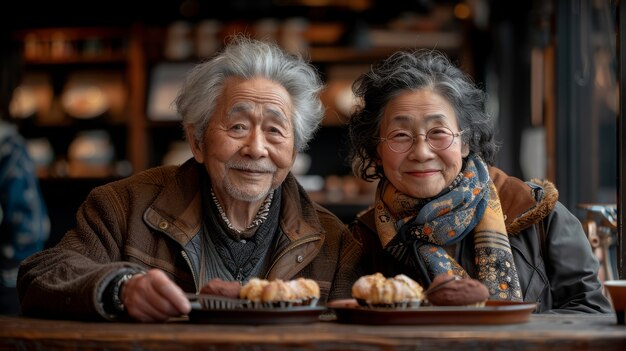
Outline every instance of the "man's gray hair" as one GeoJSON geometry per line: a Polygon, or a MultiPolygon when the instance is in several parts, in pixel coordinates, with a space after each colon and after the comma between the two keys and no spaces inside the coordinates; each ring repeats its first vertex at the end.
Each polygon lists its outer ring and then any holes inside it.
{"type": "Polygon", "coordinates": [[[188,74],[174,102],[177,112],[182,118],[183,127],[193,126],[195,131],[193,137],[195,142],[200,142],[215,108],[219,97],[222,93],[226,79],[233,77],[248,79],[262,77],[282,85],[291,96],[294,112],[292,117],[295,139],[295,147],[298,152],[304,150],[318,128],[324,116],[324,108],[319,96],[323,86],[316,68],[299,56],[290,54],[281,49],[277,44],[253,39],[237,34],[221,52],[211,59],[195,66],[188,74]]]}

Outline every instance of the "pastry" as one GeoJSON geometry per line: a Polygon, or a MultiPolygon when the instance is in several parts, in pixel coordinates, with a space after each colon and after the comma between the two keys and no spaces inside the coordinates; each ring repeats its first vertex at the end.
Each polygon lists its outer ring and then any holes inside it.
{"type": "Polygon", "coordinates": [[[269,281],[257,278],[251,278],[247,283],[243,285],[240,291],[240,299],[246,299],[252,301],[261,301],[263,289],[269,284],[269,281]]]}
{"type": "Polygon", "coordinates": [[[314,306],[317,302],[320,296],[320,288],[315,280],[303,278],[299,278],[294,280],[284,281],[280,279],[271,280],[271,281],[257,278],[253,278],[241,288],[239,297],[267,307],[283,306],[285,307],[299,305],[307,305],[314,306]]]}
{"type": "Polygon", "coordinates": [[[292,301],[296,298],[290,285],[280,279],[277,279],[270,282],[264,286],[261,295],[261,302],[275,302],[292,301]]]}
{"type": "Polygon", "coordinates": [[[297,278],[299,279],[289,281],[287,282],[293,291],[295,299],[305,300],[310,299],[320,299],[320,290],[319,286],[315,280],[303,278],[297,278]]]}
{"type": "Polygon", "coordinates": [[[380,273],[360,277],[353,285],[352,290],[352,296],[362,305],[373,307],[418,307],[422,299],[423,289],[419,284],[407,276],[402,274],[396,276],[391,278],[386,278],[380,273]]]}
{"type": "Polygon", "coordinates": [[[438,306],[472,306],[483,307],[489,297],[489,293],[487,287],[479,281],[471,278],[456,279],[446,274],[441,274],[434,279],[425,294],[429,303],[438,306]]]}
{"type": "Polygon", "coordinates": [[[352,296],[357,299],[364,300],[368,300],[370,297],[370,291],[372,290],[372,286],[378,286],[383,283],[387,279],[380,273],[375,273],[375,274],[363,276],[358,279],[352,286],[352,296]]]}

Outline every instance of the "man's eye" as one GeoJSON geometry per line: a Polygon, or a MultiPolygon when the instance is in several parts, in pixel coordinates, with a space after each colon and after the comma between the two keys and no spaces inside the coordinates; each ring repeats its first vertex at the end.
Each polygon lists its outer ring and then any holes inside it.
{"type": "Polygon", "coordinates": [[[245,125],[241,124],[237,124],[232,126],[229,128],[232,130],[238,131],[236,130],[244,130],[246,129],[245,125]]]}
{"type": "Polygon", "coordinates": [[[279,128],[274,127],[270,127],[268,130],[270,134],[284,135],[283,130],[279,128]]]}
{"type": "Polygon", "coordinates": [[[249,130],[247,126],[244,124],[239,123],[229,126],[227,130],[228,134],[232,137],[238,138],[243,137],[247,134],[249,130]]]}

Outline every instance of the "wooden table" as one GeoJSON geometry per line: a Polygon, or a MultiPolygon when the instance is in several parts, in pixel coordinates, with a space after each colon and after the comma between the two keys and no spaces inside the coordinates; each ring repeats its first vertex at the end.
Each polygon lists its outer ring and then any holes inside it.
{"type": "Polygon", "coordinates": [[[618,326],[614,315],[532,315],[527,323],[502,325],[444,325],[390,326],[355,325],[324,321],[311,324],[271,325],[230,325],[196,324],[183,320],[160,324],[89,322],[35,319],[20,317],[0,316],[0,350],[232,350],[429,350],[446,351],[458,349],[466,351],[479,350],[626,350],[626,326],[618,326]]]}

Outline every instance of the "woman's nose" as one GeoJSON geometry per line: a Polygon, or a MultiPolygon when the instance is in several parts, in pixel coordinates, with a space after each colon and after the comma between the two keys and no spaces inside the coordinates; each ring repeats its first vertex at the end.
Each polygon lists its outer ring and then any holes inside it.
{"type": "Polygon", "coordinates": [[[413,159],[419,160],[431,158],[433,155],[433,151],[427,141],[425,135],[421,134],[418,134],[415,139],[412,147],[409,152],[409,157],[413,159]]]}

